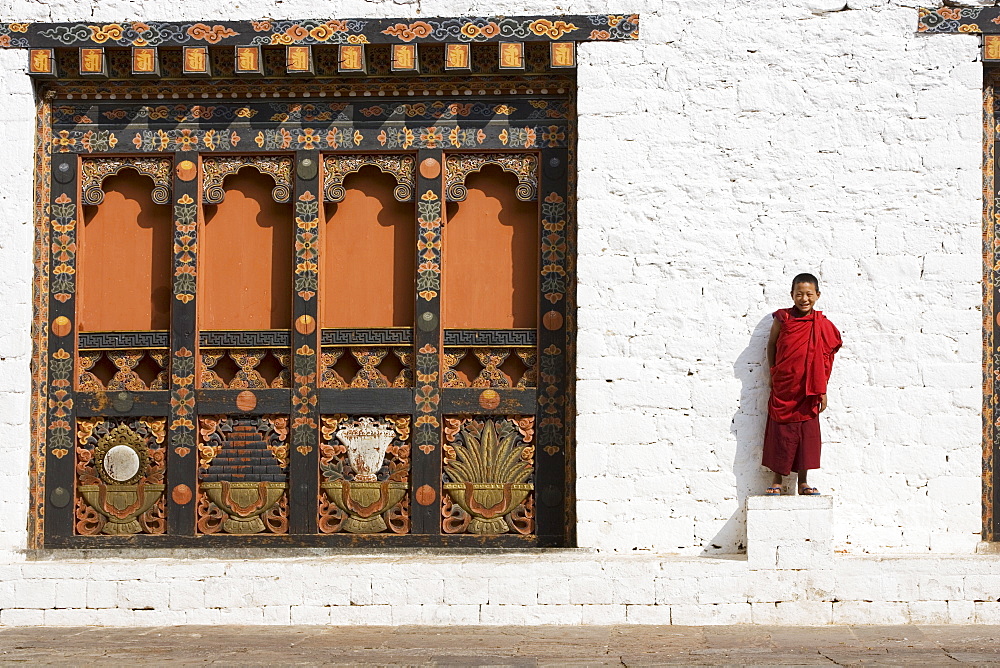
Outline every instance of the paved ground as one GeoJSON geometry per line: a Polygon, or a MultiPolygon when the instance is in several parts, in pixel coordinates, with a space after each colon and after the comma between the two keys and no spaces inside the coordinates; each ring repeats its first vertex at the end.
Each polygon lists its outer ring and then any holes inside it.
{"type": "Polygon", "coordinates": [[[238,627],[98,628],[0,628],[0,664],[61,665],[211,665],[521,666],[784,665],[1000,665],[1000,626],[890,626],[784,627],[740,626],[706,627],[646,626],[570,627],[238,627]]]}

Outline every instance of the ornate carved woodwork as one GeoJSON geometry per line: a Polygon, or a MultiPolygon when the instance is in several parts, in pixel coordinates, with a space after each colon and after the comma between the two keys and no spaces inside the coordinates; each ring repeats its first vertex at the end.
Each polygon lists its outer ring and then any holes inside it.
{"type": "Polygon", "coordinates": [[[321,491],[318,501],[318,528],[323,533],[408,533],[410,527],[409,486],[411,417],[407,415],[389,415],[381,417],[334,415],[321,417],[320,469],[321,491]]]}
{"type": "Polygon", "coordinates": [[[520,389],[535,388],[537,379],[537,353],[535,348],[457,348],[446,347],[443,354],[443,387],[456,388],[515,388],[520,389]]]}
{"type": "Polygon", "coordinates": [[[166,529],[166,505],[163,497],[166,467],[164,441],[165,437],[165,418],[91,418],[77,420],[76,449],[76,497],[74,505],[74,531],[79,535],[99,535],[163,534],[166,529]]]}
{"type": "Polygon", "coordinates": [[[170,204],[172,159],[166,158],[132,157],[116,157],[114,158],[88,158],[81,161],[81,180],[83,203],[89,205],[100,205],[104,199],[103,183],[106,178],[119,173],[124,169],[132,169],[142,175],[152,178],[154,185],[151,195],[152,201],[157,204],[170,204]]]}
{"type": "Polygon", "coordinates": [[[364,167],[370,165],[375,166],[384,173],[392,175],[398,183],[392,195],[399,201],[407,201],[413,198],[415,160],[412,155],[325,155],[324,160],[324,199],[329,202],[341,202],[345,196],[344,181],[348,175],[359,171],[364,167]]]}
{"type": "MultiPolygon", "coordinates": [[[[571,544],[565,521],[567,450],[572,434],[573,287],[572,168],[575,72],[554,67],[551,43],[626,38],[637,28],[634,17],[496,19],[496,26],[524,27],[524,34],[492,35],[491,19],[406,21],[345,26],[327,40],[299,42],[297,22],[265,21],[246,32],[235,23],[190,25],[191,36],[169,33],[177,24],[152,24],[151,41],[123,50],[111,28],[102,43],[46,46],[53,78],[38,80],[40,102],[35,303],[36,342],[32,544],[52,547],[228,545],[280,544],[326,546],[371,544],[520,546],[571,544]],[[78,310],[83,204],[95,203],[106,179],[131,165],[142,165],[171,206],[169,328],[109,324],[104,331],[81,331],[78,310]],[[443,237],[452,206],[467,206],[482,179],[496,186],[524,220],[529,255],[512,262],[490,241],[488,261],[510,263],[527,318],[448,322],[440,309],[451,288],[443,237]],[[77,490],[77,430],[95,420],[142,434],[136,420],[158,420],[165,437],[146,451],[171,469],[170,484],[126,531],[98,510],[104,502],[130,507],[135,499],[90,503],[77,490]],[[374,229],[393,239],[363,261],[367,272],[406,265],[378,300],[404,300],[378,317],[337,318],[337,312],[374,313],[356,306],[356,289],[334,300],[346,263],[325,245],[364,243],[364,229],[348,233],[331,211],[347,211],[361,181],[374,229]],[[214,316],[229,275],[206,277],[229,259],[263,278],[234,311],[261,313],[282,301],[277,317],[243,322],[214,316]],[[259,206],[263,225],[277,225],[278,204],[285,201],[287,246],[275,251],[289,266],[254,262],[254,252],[278,247],[251,235],[241,240],[240,200],[259,206]],[[260,48],[254,77],[235,74],[235,46],[262,47],[278,34],[283,46],[309,46],[312,73],[288,78],[289,50],[260,48]],[[527,481],[493,481],[489,472],[463,477],[461,452],[486,457],[515,456],[514,479],[529,470],[527,481]],[[359,63],[372,77],[341,76],[337,41],[350,35],[369,36],[359,63]],[[101,83],[80,77],[80,46],[103,49],[101,83]],[[521,72],[500,72],[498,42],[523,42],[521,72]],[[380,461],[352,460],[348,443],[384,443],[380,461]],[[421,44],[409,71],[393,64],[393,44],[421,44]],[[133,78],[135,56],[155,59],[161,78],[133,78]],[[465,49],[445,49],[447,39],[462,39],[465,49]],[[248,166],[267,176],[237,173],[248,166]]],[[[469,280],[496,288],[496,267],[471,256],[469,280]]],[[[32,23],[24,39],[43,39],[32,23]]]]}
{"type": "Polygon", "coordinates": [[[86,392],[117,391],[123,390],[138,391],[168,389],[168,349],[84,349],[78,353],[78,390],[86,392]]]}
{"type": "Polygon", "coordinates": [[[290,353],[287,349],[241,348],[216,349],[200,348],[201,364],[200,387],[208,389],[246,389],[287,388],[291,386],[290,353]]]}
{"type": "MultiPolygon", "coordinates": [[[[292,159],[286,156],[235,156],[231,157],[204,157],[202,163],[204,204],[219,204],[224,200],[225,192],[223,185],[226,177],[235,174],[245,167],[251,167],[273,179],[275,184],[271,194],[275,202],[286,203],[290,201],[292,189],[292,159]]],[[[192,137],[189,142],[197,144],[197,137],[192,137]]]]}
{"type": "Polygon", "coordinates": [[[516,196],[520,201],[531,201],[536,198],[538,189],[538,160],[536,154],[450,154],[446,156],[445,171],[446,189],[448,200],[457,202],[465,200],[467,193],[465,182],[469,174],[480,171],[485,165],[496,165],[517,177],[518,181],[516,196]]]}
{"type": "Polygon", "coordinates": [[[413,387],[413,353],[411,348],[391,347],[323,347],[321,357],[321,387],[336,388],[368,388],[413,387]]]}
{"type": "Polygon", "coordinates": [[[491,535],[507,533],[530,534],[534,531],[534,416],[516,416],[485,418],[456,416],[443,418],[445,435],[442,504],[442,529],[447,533],[468,533],[491,535]]]}
{"type": "Polygon", "coordinates": [[[289,454],[288,439],[289,419],[285,416],[268,415],[257,417],[212,416],[199,418],[199,493],[196,524],[200,533],[211,534],[220,532],[233,534],[288,533],[287,495],[289,454]]]}

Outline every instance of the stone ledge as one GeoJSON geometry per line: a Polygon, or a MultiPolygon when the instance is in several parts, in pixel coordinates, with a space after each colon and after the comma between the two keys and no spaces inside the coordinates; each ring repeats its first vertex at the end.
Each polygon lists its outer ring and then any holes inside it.
{"type": "Polygon", "coordinates": [[[829,496],[778,495],[778,496],[759,495],[746,497],[747,510],[778,510],[783,511],[806,510],[816,510],[833,509],[833,498],[829,496]]]}

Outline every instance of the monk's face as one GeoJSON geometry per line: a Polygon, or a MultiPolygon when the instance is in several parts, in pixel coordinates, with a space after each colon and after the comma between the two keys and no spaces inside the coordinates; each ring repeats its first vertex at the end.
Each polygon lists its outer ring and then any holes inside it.
{"type": "Polygon", "coordinates": [[[810,313],[813,309],[820,296],[818,289],[813,283],[802,282],[794,285],[791,292],[791,296],[796,307],[801,313],[806,314],[810,313]]]}

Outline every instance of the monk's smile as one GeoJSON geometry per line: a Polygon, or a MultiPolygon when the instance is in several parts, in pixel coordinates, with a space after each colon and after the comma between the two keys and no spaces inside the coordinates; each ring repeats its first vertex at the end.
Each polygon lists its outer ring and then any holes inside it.
{"type": "Polygon", "coordinates": [[[814,285],[810,283],[797,283],[793,288],[791,295],[796,308],[800,315],[807,315],[812,311],[815,304],[818,301],[820,294],[814,285]]]}

